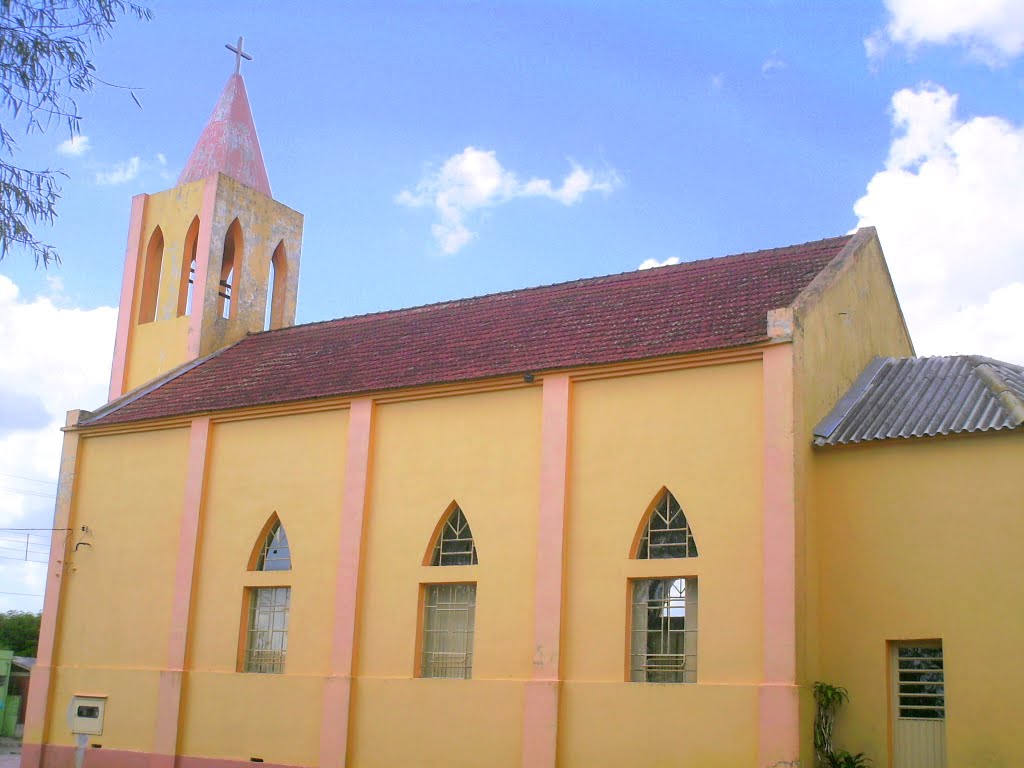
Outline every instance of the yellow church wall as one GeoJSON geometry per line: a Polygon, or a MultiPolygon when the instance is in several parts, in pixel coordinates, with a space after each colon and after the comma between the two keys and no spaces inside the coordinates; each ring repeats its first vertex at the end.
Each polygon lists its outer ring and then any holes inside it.
{"type": "MultiPolygon", "coordinates": [[[[819,601],[816,574],[820,550],[811,545],[819,514],[811,514],[809,482],[814,469],[811,445],[813,428],[829,412],[875,356],[909,356],[914,354],[877,237],[864,237],[856,253],[823,286],[812,285],[796,303],[794,342],[795,491],[797,534],[797,680],[807,686],[820,676],[816,606],[819,601]]],[[[813,758],[813,699],[806,690],[801,700],[801,757],[806,761],[813,758]]]]}
{"type": "Polygon", "coordinates": [[[354,740],[348,765],[358,768],[392,768],[396,766],[416,766],[420,768],[466,768],[520,766],[520,746],[524,685],[519,681],[479,679],[474,666],[473,680],[386,678],[362,678],[355,681],[354,699],[357,710],[350,741],[354,740]]]}
{"type": "MultiPolygon", "coordinates": [[[[293,675],[289,669],[287,674],[243,674],[225,671],[195,671],[188,674],[182,703],[183,731],[180,753],[195,757],[221,758],[246,761],[253,757],[275,764],[317,766],[320,728],[319,710],[324,682],[321,677],[293,675]]],[[[291,642],[289,642],[289,665],[291,660],[291,642]]],[[[291,631],[289,641],[297,633],[291,631]]]]}
{"type": "Polygon", "coordinates": [[[338,549],[348,413],[347,409],[213,424],[211,432],[190,632],[181,751],[190,755],[247,759],[254,755],[270,762],[301,765],[315,764],[317,758],[322,678],[326,674],[333,618],[331,609],[338,549]],[[289,641],[285,675],[249,674],[238,671],[246,586],[290,586],[289,641]],[[292,559],[291,571],[248,572],[248,561],[270,516],[276,511],[287,533],[292,559]]]}
{"type": "Polygon", "coordinates": [[[705,766],[747,768],[756,765],[758,738],[757,692],[754,686],[662,684],[586,683],[563,683],[557,766],[599,766],[705,766]]]}
{"type": "Polygon", "coordinates": [[[213,179],[204,179],[145,197],[138,243],[129,243],[136,251],[135,282],[130,298],[131,312],[124,366],[124,391],[129,391],[190,360],[206,355],[266,327],[271,260],[278,245],[284,244],[287,277],[279,283],[283,292],[276,327],[294,324],[303,220],[301,214],[222,174],[213,179]],[[197,263],[195,279],[200,282],[205,273],[206,284],[194,286],[193,310],[202,312],[201,323],[188,316],[178,317],[179,295],[182,288],[182,271],[188,269],[185,257],[189,231],[197,216],[202,218],[210,184],[214,184],[209,220],[201,223],[209,239],[198,243],[197,262],[209,257],[208,269],[197,263]],[[243,252],[237,257],[231,295],[235,305],[229,318],[222,318],[218,301],[225,236],[236,217],[242,230],[243,252]],[[163,237],[163,252],[154,321],[140,323],[148,247],[158,226],[163,237]]]}
{"type": "Polygon", "coordinates": [[[100,745],[103,749],[145,753],[151,750],[154,729],[159,673],[156,669],[124,668],[106,666],[89,668],[62,667],[55,674],[52,692],[54,705],[50,715],[49,743],[64,746],[76,745],[70,722],[72,697],[79,695],[107,697],[102,734],[87,736],[88,743],[100,745]]]}
{"type": "Polygon", "coordinates": [[[753,766],[757,752],[757,682],[762,679],[762,395],[760,362],[746,362],[578,383],[572,395],[565,601],[562,647],[563,709],[559,739],[560,766],[665,764],[681,754],[681,745],[716,755],[714,765],[753,766]],[[698,684],[660,685],[627,682],[629,579],[653,576],[695,576],[699,579],[698,684]],[[683,560],[630,561],[630,550],[645,511],[664,485],[682,505],[695,537],[700,556],[683,560]]]}
{"type": "Polygon", "coordinates": [[[72,738],[66,715],[73,694],[109,695],[110,713],[101,744],[118,749],[146,749],[152,741],[157,671],[165,662],[179,518],[183,499],[182,479],[187,453],[187,429],[170,429],[128,434],[84,437],[79,447],[76,483],[69,525],[72,531],[64,579],[60,616],[57,625],[54,692],[49,713],[49,741],[69,745],[72,738]]]}
{"type": "Polygon", "coordinates": [[[187,233],[194,219],[199,213],[206,181],[202,180],[147,196],[143,216],[139,242],[137,246],[137,266],[125,369],[125,391],[129,391],[188,360],[188,319],[176,317],[182,272],[187,233]],[[154,322],[139,323],[148,244],[158,226],[163,236],[163,254],[154,322]]]}
{"type": "Polygon", "coordinates": [[[524,680],[530,677],[540,434],[540,386],[512,390],[379,405],[375,417],[357,635],[355,707],[349,744],[355,765],[479,765],[483,754],[489,766],[518,765],[524,680]],[[420,592],[423,582],[477,582],[472,681],[415,679],[420,592]],[[479,557],[479,565],[434,567],[421,565],[439,521],[453,500],[460,505],[472,530],[479,557]],[[461,748],[452,750],[451,729],[459,730],[461,748]],[[395,716],[403,712],[417,712],[415,717],[395,716]]]}
{"type": "Polygon", "coordinates": [[[819,549],[821,678],[848,688],[851,702],[843,707],[836,726],[836,744],[855,752],[864,751],[879,765],[887,765],[890,735],[887,642],[895,640],[942,639],[945,667],[947,752],[949,766],[1016,766],[1024,764],[1024,749],[1019,736],[1020,690],[1024,689],[1024,671],[1016,661],[1024,636],[1024,581],[1007,568],[1018,563],[1024,534],[1024,501],[1017,481],[1024,462],[1024,435],[1017,432],[891,441],[817,449],[813,501],[820,512],[814,546],[819,549]]]}
{"type": "Polygon", "coordinates": [[[148,323],[136,326],[132,332],[132,345],[126,368],[126,392],[139,387],[160,375],[184,363],[187,358],[187,340],[190,317],[184,316],[160,322],[148,323]]]}
{"type": "Polygon", "coordinates": [[[303,217],[299,213],[221,173],[217,178],[217,189],[210,229],[210,258],[205,287],[206,302],[203,307],[203,331],[198,352],[200,356],[205,356],[244,337],[247,332],[265,330],[271,258],[278,244],[284,242],[288,258],[288,278],[285,283],[284,311],[285,325],[293,324],[296,306],[303,217]],[[217,300],[225,239],[232,224],[237,218],[242,234],[243,254],[237,255],[231,295],[236,306],[231,308],[230,318],[222,317],[217,300]]]}

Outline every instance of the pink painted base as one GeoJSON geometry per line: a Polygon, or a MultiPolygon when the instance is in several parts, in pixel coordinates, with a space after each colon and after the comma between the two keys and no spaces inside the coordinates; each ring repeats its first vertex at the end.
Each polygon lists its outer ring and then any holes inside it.
{"type": "Polygon", "coordinates": [[[320,768],[343,768],[347,761],[348,733],[350,714],[352,680],[348,677],[327,678],[324,685],[320,747],[320,768]]]}
{"type": "Polygon", "coordinates": [[[559,689],[560,682],[556,681],[541,681],[537,680],[526,683],[524,699],[524,712],[522,754],[521,766],[552,766],[556,764],[557,744],[559,689]]]}
{"type": "MultiPolygon", "coordinates": [[[[141,752],[101,748],[85,747],[82,768],[148,768],[157,764],[161,768],[255,768],[296,768],[285,764],[263,763],[254,763],[247,759],[223,759],[187,756],[170,756],[141,752]]],[[[71,746],[24,744],[22,755],[23,763],[26,758],[38,760],[42,768],[74,768],[76,748],[71,746]]],[[[92,737],[91,743],[102,743],[102,736],[92,737]]]]}
{"type": "Polygon", "coordinates": [[[760,722],[758,766],[767,766],[799,764],[800,751],[799,704],[799,687],[795,685],[761,685],[758,694],[759,718],[760,722]]]}

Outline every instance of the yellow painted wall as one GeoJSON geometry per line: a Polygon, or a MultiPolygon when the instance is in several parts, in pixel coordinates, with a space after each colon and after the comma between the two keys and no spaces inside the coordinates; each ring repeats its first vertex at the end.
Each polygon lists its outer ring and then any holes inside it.
{"type": "Polygon", "coordinates": [[[530,676],[540,437],[540,386],[508,391],[381,405],[376,414],[358,627],[356,709],[350,741],[355,766],[434,765],[442,766],[518,765],[524,679],[530,676]],[[477,587],[473,681],[414,679],[420,583],[429,581],[476,581],[477,587]],[[437,523],[453,499],[459,503],[471,527],[478,550],[479,565],[432,567],[421,565],[437,523]]]}
{"type": "Polygon", "coordinates": [[[210,757],[261,757],[268,762],[309,765],[317,761],[322,677],[326,674],[333,619],[331,611],[338,551],[348,415],[345,410],[213,424],[211,431],[191,625],[182,748],[186,754],[210,757]],[[290,586],[289,644],[285,675],[237,673],[244,586],[290,586]],[[292,557],[292,571],[249,573],[246,566],[267,520],[276,511],[287,533],[292,557]]]}
{"type": "Polygon", "coordinates": [[[567,527],[565,609],[562,657],[564,711],[558,747],[562,766],[669,764],[681,758],[683,746],[707,757],[709,765],[748,767],[755,763],[757,747],[757,690],[752,685],[761,679],[762,589],[761,521],[762,507],[762,403],[760,362],[750,362],[580,383],[573,392],[569,508],[567,527]],[[699,584],[698,686],[626,683],[628,579],[647,576],[698,576],[699,584]],[[688,560],[630,561],[629,550],[645,510],[661,487],[666,485],[681,504],[696,538],[699,556],[688,560]]]}
{"type": "MultiPolygon", "coordinates": [[[[795,320],[794,346],[795,484],[797,530],[798,682],[808,685],[820,677],[816,606],[819,601],[815,576],[820,551],[812,545],[820,513],[813,513],[809,505],[811,477],[814,471],[811,447],[813,429],[839,400],[875,356],[910,356],[913,351],[877,238],[870,238],[830,284],[821,291],[810,291],[798,305],[795,320]]],[[[813,701],[805,695],[801,708],[801,757],[805,762],[813,758],[813,701]]]]}
{"type": "MultiPolygon", "coordinates": [[[[762,594],[761,527],[762,393],[759,361],[579,382],[572,394],[561,705],[558,748],[561,766],[670,764],[685,753],[699,763],[748,768],[755,760],[758,736],[757,684],[761,677],[762,594]],[[637,684],[626,681],[628,583],[631,577],[696,575],[700,580],[699,686],[637,684]],[[628,554],[643,513],[663,484],[681,501],[697,538],[700,557],[681,561],[633,561],[628,554]]],[[[349,751],[353,766],[520,766],[524,687],[532,675],[533,607],[541,437],[541,386],[382,404],[374,412],[349,751]],[[414,677],[422,583],[471,580],[478,584],[473,680],[428,680],[414,677]],[[453,499],[461,505],[472,528],[481,562],[475,566],[437,568],[421,565],[436,526],[453,499]]],[[[319,758],[320,712],[333,620],[330,610],[336,569],[348,412],[342,410],[212,423],[208,451],[179,740],[182,755],[313,766],[319,758]],[[292,586],[288,661],[283,676],[237,672],[244,587],[271,584],[292,586]],[[250,573],[245,566],[268,517],[276,510],[288,533],[294,565],[289,573],[250,573]]],[[[123,455],[139,465],[137,496],[167,504],[166,532],[122,564],[126,611],[146,609],[146,630],[136,642],[151,655],[121,676],[60,668],[55,691],[95,692],[101,682],[110,692],[110,749],[151,750],[158,668],[165,664],[171,589],[185,473],[187,430],[86,439],[83,480],[119,477],[123,455]],[[154,547],[167,564],[149,579],[154,547]],[[91,448],[110,440],[109,458],[91,448]]],[[[134,628],[138,620],[105,603],[89,618],[107,628],[134,628]]],[[[80,632],[85,603],[74,593],[64,604],[63,633],[80,632]]],[[[100,507],[121,490],[98,490],[89,482],[84,499],[100,507]]]]}
{"type": "Polygon", "coordinates": [[[1024,669],[1017,661],[1024,634],[1024,581],[1019,576],[1020,547],[1024,537],[1024,497],[1020,492],[1019,474],[1024,462],[1024,435],[1018,432],[883,442],[818,449],[812,496],[819,516],[815,546],[819,548],[821,676],[849,689],[851,699],[837,722],[837,743],[851,751],[864,751],[880,766],[887,765],[888,715],[887,640],[942,638],[945,656],[948,760],[950,766],[1018,766],[1024,764],[1024,748],[1019,735],[1024,669]]]}
{"type": "MultiPolygon", "coordinates": [[[[209,259],[206,286],[194,285],[194,296],[205,293],[199,356],[204,356],[244,337],[246,333],[264,330],[269,288],[270,261],[278,244],[284,243],[287,256],[287,278],[284,284],[283,326],[293,325],[296,308],[303,218],[298,212],[222,174],[216,180],[213,220],[205,223],[211,234],[205,250],[203,241],[198,243],[197,260],[209,259]],[[218,313],[218,296],[225,235],[237,217],[243,233],[243,253],[237,256],[231,299],[238,304],[230,321],[218,313]]],[[[211,180],[205,179],[147,196],[139,241],[125,377],[127,392],[190,360],[188,350],[190,326],[188,317],[176,317],[182,269],[189,269],[184,260],[187,235],[195,217],[201,216],[204,191],[211,180]],[[159,225],[164,241],[158,304],[153,322],[139,324],[147,250],[152,235],[159,225]]]]}
{"type": "Polygon", "coordinates": [[[132,319],[129,330],[129,343],[125,369],[125,391],[129,391],[187,361],[188,322],[187,318],[176,318],[181,275],[183,267],[186,236],[194,218],[200,213],[205,179],[148,196],[146,200],[137,252],[136,277],[131,312],[132,319]],[[158,225],[162,233],[164,243],[158,299],[154,322],[138,324],[148,246],[151,238],[158,225]]]}
{"type": "Polygon", "coordinates": [[[227,176],[220,175],[217,180],[217,188],[209,247],[210,264],[205,289],[207,300],[204,306],[200,357],[245,337],[246,332],[264,331],[271,259],[278,244],[284,241],[288,256],[288,276],[285,294],[284,325],[293,325],[297,296],[303,217],[299,213],[227,176]],[[237,217],[243,236],[243,255],[236,254],[232,301],[237,304],[230,319],[223,318],[218,310],[217,298],[225,237],[232,223],[237,217]]]}
{"type": "Polygon", "coordinates": [[[105,719],[104,746],[119,749],[147,749],[151,746],[156,704],[157,670],[165,664],[188,439],[187,430],[176,429],[120,435],[85,437],[80,442],[76,483],[71,514],[71,549],[64,572],[62,610],[56,637],[54,694],[49,715],[49,742],[60,744],[73,743],[66,716],[71,695],[78,693],[110,695],[112,704],[105,719]]]}

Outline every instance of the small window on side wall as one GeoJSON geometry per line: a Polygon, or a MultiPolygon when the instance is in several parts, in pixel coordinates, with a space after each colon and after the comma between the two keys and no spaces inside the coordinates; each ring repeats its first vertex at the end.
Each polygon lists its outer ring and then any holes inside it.
{"type": "Polygon", "coordinates": [[[630,680],[634,682],[679,683],[697,683],[697,579],[690,577],[632,580],[630,642],[630,680]]]}

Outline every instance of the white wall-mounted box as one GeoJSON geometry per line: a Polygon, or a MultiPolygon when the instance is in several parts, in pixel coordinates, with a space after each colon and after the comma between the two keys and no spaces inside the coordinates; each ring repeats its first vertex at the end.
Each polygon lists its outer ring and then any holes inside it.
{"type": "Polygon", "coordinates": [[[103,734],[103,727],[106,697],[86,696],[74,696],[72,700],[71,715],[72,732],[78,734],[99,735],[103,734]]]}

